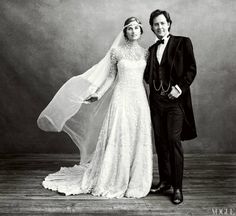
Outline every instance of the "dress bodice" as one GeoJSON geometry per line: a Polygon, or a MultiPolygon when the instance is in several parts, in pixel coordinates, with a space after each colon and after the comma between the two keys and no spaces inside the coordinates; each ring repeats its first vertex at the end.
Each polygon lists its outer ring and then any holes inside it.
{"type": "Polygon", "coordinates": [[[117,80],[118,78],[118,84],[123,86],[124,88],[131,87],[138,87],[142,86],[143,76],[144,70],[146,65],[146,61],[143,59],[138,60],[134,60],[124,59],[124,58],[120,60],[117,65],[118,69],[117,80]]]}
{"type": "Polygon", "coordinates": [[[114,58],[117,65],[117,84],[123,86],[121,87],[126,88],[135,87],[135,88],[143,86],[142,81],[143,83],[143,75],[146,64],[146,50],[139,46],[134,48],[126,47],[120,47],[114,51],[114,58]]]}

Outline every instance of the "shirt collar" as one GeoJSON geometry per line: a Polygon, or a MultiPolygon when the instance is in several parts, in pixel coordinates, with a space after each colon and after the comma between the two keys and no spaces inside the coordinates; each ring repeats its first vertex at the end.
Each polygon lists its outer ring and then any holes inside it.
{"type": "Polygon", "coordinates": [[[168,34],[165,36],[161,39],[160,39],[156,37],[156,41],[155,42],[159,41],[160,40],[164,40],[164,44],[166,44],[168,41],[170,37],[170,34],[168,34]]]}

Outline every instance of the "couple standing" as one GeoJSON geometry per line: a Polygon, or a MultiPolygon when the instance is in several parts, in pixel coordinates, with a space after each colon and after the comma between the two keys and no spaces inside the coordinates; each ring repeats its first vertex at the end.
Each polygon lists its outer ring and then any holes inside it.
{"type": "Polygon", "coordinates": [[[196,138],[196,133],[190,94],[190,86],[196,74],[196,65],[191,42],[189,38],[170,35],[170,30],[172,22],[169,15],[166,11],[156,10],[151,13],[149,22],[152,30],[157,37],[157,41],[146,51],[137,43],[143,31],[141,23],[136,17],[128,18],[125,22],[122,32],[118,35],[105,57],[96,65],[81,75],[72,78],[64,84],[38,118],[38,126],[45,131],[64,131],[69,134],[75,144],[79,147],[81,159],[80,164],[69,168],[61,168],[58,172],[48,175],[42,183],[45,188],[57,191],[67,195],[85,193],[111,198],[118,198],[125,197],[138,198],[146,196],[149,192],[162,193],[173,187],[172,203],[177,204],[183,202],[182,186],[184,157],[181,140],[196,138]],[[158,159],[160,181],[158,185],[152,185],[152,152],[151,123],[152,122],[158,159]],[[143,78],[150,88],[150,109],[143,82],[143,78]]]}

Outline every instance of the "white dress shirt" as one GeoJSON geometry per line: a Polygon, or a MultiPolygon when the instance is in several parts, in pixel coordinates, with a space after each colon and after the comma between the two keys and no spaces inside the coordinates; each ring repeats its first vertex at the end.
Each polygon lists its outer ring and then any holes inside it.
{"type": "MultiPolygon", "coordinates": [[[[162,44],[158,44],[160,45],[158,46],[156,56],[159,63],[160,65],[162,57],[167,44],[169,40],[169,38],[167,34],[164,38],[163,36],[164,42],[164,44],[160,43],[162,44]]],[[[159,41],[159,39],[156,40],[159,41]]]]}

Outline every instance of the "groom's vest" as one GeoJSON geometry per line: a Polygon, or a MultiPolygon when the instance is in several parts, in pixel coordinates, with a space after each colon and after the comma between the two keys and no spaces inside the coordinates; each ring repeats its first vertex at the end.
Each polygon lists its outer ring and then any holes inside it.
{"type": "MultiPolygon", "coordinates": [[[[170,65],[168,61],[168,52],[169,42],[165,48],[160,64],[158,61],[156,55],[155,58],[153,59],[155,59],[153,67],[154,67],[153,82],[154,89],[160,94],[162,92],[163,94],[163,90],[169,93],[171,89],[171,82],[170,69],[170,65]],[[161,84],[162,86],[164,88],[161,88],[161,84]]],[[[156,45],[155,52],[155,56],[156,54],[157,48],[157,46],[156,45]]]]}

